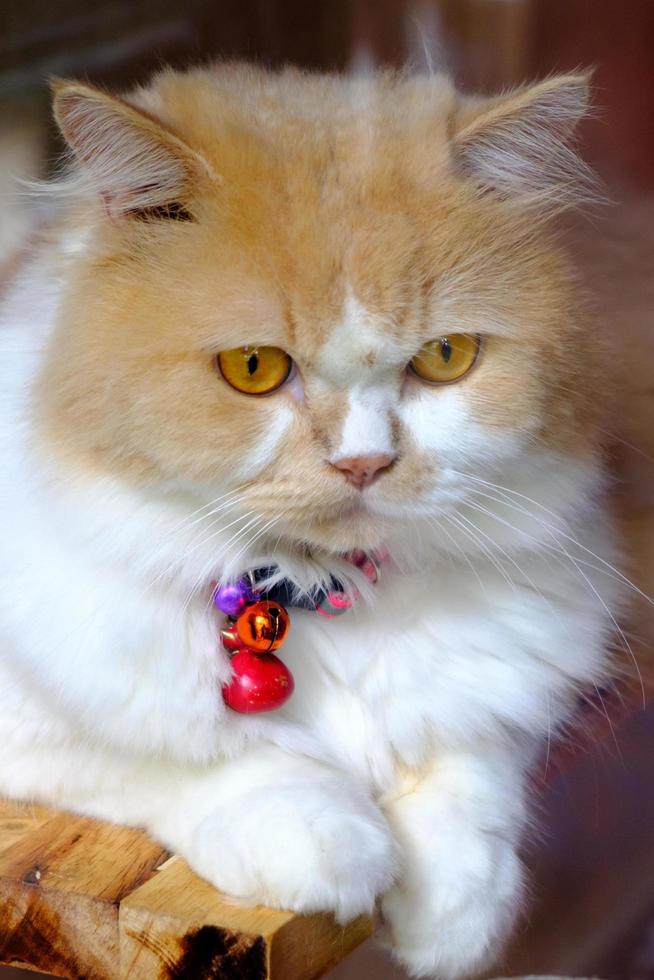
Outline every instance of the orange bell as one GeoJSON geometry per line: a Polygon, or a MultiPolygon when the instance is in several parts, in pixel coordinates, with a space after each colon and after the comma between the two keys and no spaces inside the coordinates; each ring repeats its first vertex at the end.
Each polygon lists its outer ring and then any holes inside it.
{"type": "Polygon", "coordinates": [[[290,626],[290,621],[287,611],[278,603],[267,600],[261,600],[248,607],[238,618],[236,624],[236,631],[244,646],[259,652],[268,652],[278,649],[286,639],[290,626]]]}

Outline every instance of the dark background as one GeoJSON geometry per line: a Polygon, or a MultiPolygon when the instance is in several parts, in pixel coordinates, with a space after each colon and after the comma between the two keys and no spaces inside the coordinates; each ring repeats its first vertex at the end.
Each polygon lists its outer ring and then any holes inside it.
{"type": "Polygon", "coordinates": [[[43,91],[43,78],[49,74],[77,76],[112,86],[125,86],[143,80],[160,64],[188,65],[212,57],[253,59],[272,66],[289,62],[315,69],[347,69],[362,62],[399,66],[409,62],[424,68],[421,32],[437,66],[448,69],[463,88],[490,91],[557,71],[593,66],[599,113],[586,132],[588,152],[612,178],[652,187],[654,136],[654,3],[650,0],[417,0],[237,0],[97,0],[91,4],[73,0],[5,0],[0,10],[0,93],[6,106],[43,91]]]}

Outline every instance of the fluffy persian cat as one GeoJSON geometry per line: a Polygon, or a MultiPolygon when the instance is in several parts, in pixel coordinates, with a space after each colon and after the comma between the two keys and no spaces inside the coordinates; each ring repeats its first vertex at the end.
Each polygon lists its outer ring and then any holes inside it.
{"type": "Polygon", "coordinates": [[[528,774],[546,740],[571,718],[579,692],[603,680],[622,589],[603,563],[616,561],[613,533],[605,508],[599,434],[605,399],[604,347],[555,230],[560,212],[589,194],[589,175],[574,151],[574,128],[588,105],[585,76],[558,77],[493,99],[461,97],[446,78],[385,74],[359,79],[226,66],[160,74],[122,99],[73,81],[55,85],[55,115],[76,162],[51,191],[62,207],[6,298],[1,334],[0,791],[147,829],[219,888],[244,900],[302,911],[329,910],[343,921],[379,906],[382,935],[414,976],[458,978],[482,969],[498,955],[524,900],[524,879],[518,851],[528,818],[528,774]],[[266,565],[304,596],[336,576],[362,599],[336,620],[295,608],[283,658],[295,675],[296,693],[282,709],[252,716],[229,710],[220,694],[232,668],[218,637],[223,621],[211,601],[212,585],[266,565]],[[383,548],[389,552],[379,583],[369,587],[344,555],[383,548]]]}

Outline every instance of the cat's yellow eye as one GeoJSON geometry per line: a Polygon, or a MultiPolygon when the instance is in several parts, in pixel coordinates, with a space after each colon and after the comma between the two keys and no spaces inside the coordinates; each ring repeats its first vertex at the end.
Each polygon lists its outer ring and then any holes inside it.
{"type": "Polygon", "coordinates": [[[410,363],[410,368],[414,374],[427,383],[440,384],[455,382],[464,377],[474,365],[480,349],[480,339],[477,335],[459,334],[451,334],[426,343],[410,363]]]}
{"type": "Polygon", "coordinates": [[[293,364],[291,357],[280,348],[267,346],[247,346],[222,352],[218,355],[217,362],[222,375],[229,385],[241,392],[253,395],[262,395],[270,393],[280,387],[290,375],[293,364]]]}

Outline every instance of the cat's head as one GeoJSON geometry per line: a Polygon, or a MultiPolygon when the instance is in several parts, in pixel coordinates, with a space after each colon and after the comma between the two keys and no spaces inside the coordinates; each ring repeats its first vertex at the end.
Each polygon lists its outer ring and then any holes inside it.
{"type": "Polygon", "coordinates": [[[600,371],[595,337],[582,312],[567,261],[552,241],[552,215],[586,192],[587,174],[571,146],[573,129],[587,107],[586,77],[555,78],[496,99],[462,99],[445,79],[384,74],[361,80],[228,67],[164,74],[123,101],[78,83],[59,83],[55,89],[55,116],[77,159],[71,218],[77,244],[59,322],[51,339],[38,408],[41,429],[75,478],[114,477],[151,500],[188,494],[197,506],[215,501],[240,548],[251,537],[333,551],[372,546],[412,533],[449,548],[463,500],[490,483],[535,492],[591,457],[595,440],[600,371]]]}

